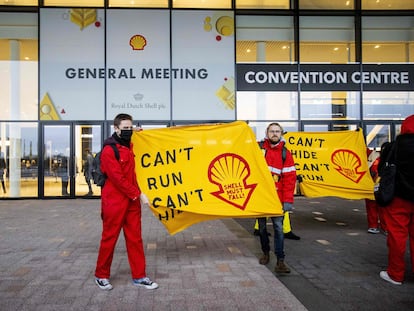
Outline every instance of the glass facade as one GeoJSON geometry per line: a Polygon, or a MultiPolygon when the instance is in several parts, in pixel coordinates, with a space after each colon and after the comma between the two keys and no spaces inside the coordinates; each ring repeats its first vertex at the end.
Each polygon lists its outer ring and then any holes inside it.
{"type": "MultiPolygon", "coordinates": [[[[399,133],[401,121],[414,112],[414,5],[409,1],[380,1],[361,0],[337,2],[324,0],[312,1],[258,1],[250,0],[222,1],[117,1],[0,1],[0,160],[5,166],[2,177],[6,192],[0,198],[21,197],[79,197],[89,192],[83,173],[86,150],[98,153],[104,138],[110,134],[112,119],[119,112],[129,112],[144,129],[182,124],[247,120],[259,139],[263,138],[266,125],[272,121],[279,121],[287,131],[323,131],[363,129],[368,147],[376,148],[399,133]]],[[[93,186],[93,194],[99,196],[99,188],[93,186]]]]}

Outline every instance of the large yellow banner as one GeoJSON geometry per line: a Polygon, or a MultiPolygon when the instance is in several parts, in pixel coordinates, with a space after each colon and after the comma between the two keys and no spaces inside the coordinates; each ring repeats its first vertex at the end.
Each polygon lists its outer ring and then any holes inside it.
{"type": "Polygon", "coordinates": [[[356,131],[320,132],[294,132],[285,134],[286,146],[291,152],[294,157],[297,175],[301,178],[300,189],[303,195],[310,197],[335,196],[350,199],[364,199],[362,198],[374,199],[373,192],[374,184],[369,172],[367,156],[367,149],[361,129],[356,131]]]}
{"type": "Polygon", "coordinates": [[[134,133],[133,138],[137,177],[142,192],[148,196],[153,213],[165,226],[171,234],[178,232],[195,223],[206,220],[229,217],[233,218],[266,216],[283,214],[281,205],[270,173],[252,130],[245,122],[238,121],[226,124],[184,126],[147,130],[134,133]]]}

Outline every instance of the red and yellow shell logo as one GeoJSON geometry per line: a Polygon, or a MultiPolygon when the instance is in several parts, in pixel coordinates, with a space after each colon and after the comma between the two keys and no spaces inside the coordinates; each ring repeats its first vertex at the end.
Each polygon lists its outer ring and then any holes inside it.
{"type": "Polygon", "coordinates": [[[366,172],[367,171],[360,171],[362,162],[358,155],[352,151],[347,149],[339,149],[334,152],[331,156],[331,161],[335,166],[334,168],[342,175],[356,183],[360,183],[359,182],[366,172]]]}
{"type": "Polygon", "coordinates": [[[140,35],[135,35],[130,38],[129,44],[132,48],[134,50],[144,50],[145,45],[146,47],[147,42],[144,36],[140,35]]]}
{"type": "Polygon", "coordinates": [[[248,202],[257,184],[247,185],[247,179],[250,175],[250,168],[246,160],[237,154],[228,153],[217,156],[210,164],[208,170],[208,177],[211,182],[219,187],[219,191],[210,193],[223,201],[228,203],[242,210],[246,208],[248,202]]]}

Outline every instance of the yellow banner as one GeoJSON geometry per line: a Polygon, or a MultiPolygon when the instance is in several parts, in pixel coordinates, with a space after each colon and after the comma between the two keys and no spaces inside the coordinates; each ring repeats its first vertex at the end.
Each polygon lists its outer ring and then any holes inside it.
{"type": "Polygon", "coordinates": [[[172,235],[195,223],[206,220],[229,217],[233,218],[244,217],[254,218],[259,216],[282,215],[282,208],[272,179],[262,153],[257,144],[255,136],[251,128],[244,122],[239,121],[226,124],[185,126],[146,130],[134,133],[133,138],[137,177],[142,192],[148,196],[153,213],[165,226],[172,235]]]}
{"type": "Polygon", "coordinates": [[[367,156],[367,149],[361,129],[356,131],[320,132],[296,132],[284,134],[286,145],[294,157],[297,175],[301,177],[300,188],[303,195],[310,197],[335,196],[350,199],[364,199],[362,198],[374,199],[373,192],[374,184],[370,175],[369,170],[367,156]]]}

